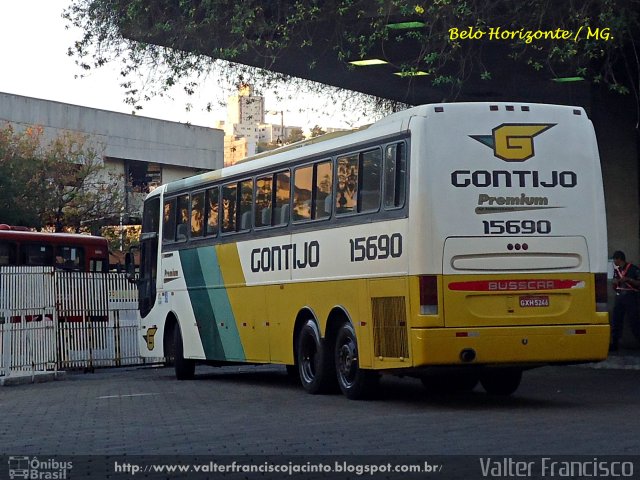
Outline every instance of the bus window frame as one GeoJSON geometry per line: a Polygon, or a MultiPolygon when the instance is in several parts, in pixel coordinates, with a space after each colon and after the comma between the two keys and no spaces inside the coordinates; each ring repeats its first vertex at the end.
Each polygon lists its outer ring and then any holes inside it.
{"type": "Polygon", "coordinates": [[[205,231],[204,238],[210,238],[208,239],[216,238],[220,235],[221,231],[221,221],[220,211],[221,205],[220,201],[221,191],[219,183],[214,185],[208,185],[204,187],[205,195],[205,231]],[[217,216],[215,224],[216,228],[215,232],[209,233],[208,229],[209,225],[209,219],[211,210],[210,195],[211,191],[215,191],[216,193],[217,216]]]}
{"type": "MultiPolygon", "coordinates": [[[[286,165],[276,165],[262,168],[195,186],[194,190],[182,189],[171,192],[169,198],[164,198],[162,205],[166,202],[174,199],[181,195],[205,191],[206,214],[205,227],[208,223],[209,211],[209,192],[216,190],[218,195],[218,215],[217,234],[205,233],[203,237],[188,238],[188,242],[162,241],[163,251],[172,251],[203,244],[214,245],[235,242],[238,234],[252,234],[257,239],[306,231],[318,228],[332,228],[352,224],[367,223],[373,221],[385,221],[396,218],[406,217],[410,192],[411,137],[407,135],[393,135],[353,147],[353,146],[295,160],[286,165]],[[336,210],[336,203],[338,182],[337,173],[337,164],[338,158],[357,154],[359,171],[362,165],[361,154],[378,149],[383,154],[380,166],[380,200],[379,209],[338,214],[336,210]],[[294,173],[295,169],[306,166],[320,164],[327,161],[331,162],[332,174],[332,208],[330,216],[318,219],[293,220],[292,208],[293,208],[295,182],[294,173]],[[272,177],[272,210],[277,203],[273,200],[273,193],[277,194],[276,186],[280,175],[287,175],[289,197],[287,202],[282,203],[280,208],[284,208],[288,205],[287,223],[273,225],[280,214],[272,214],[272,225],[257,227],[255,223],[255,213],[256,209],[255,198],[258,178],[272,177]],[[231,185],[236,187],[236,203],[241,190],[240,183],[252,180],[252,216],[251,229],[239,230],[239,223],[234,230],[222,233],[223,217],[223,189],[231,185]],[[403,205],[391,208],[384,206],[385,185],[384,180],[384,157],[387,146],[400,144],[404,146],[405,171],[403,172],[404,190],[403,205]]],[[[236,223],[241,221],[238,216],[240,212],[236,212],[236,223]]],[[[359,174],[358,189],[361,189],[359,174]]]]}
{"type": "Polygon", "coordinates": [[[358,191],[357,194],[357,204],[356,206],[357,214],[372,214],[380,212],[383,201],[383,186],[382,179],[384,172],[383,168],[384,164],[384,149],[381,146],[359,151],[358,191]],[[376,209],[361,210],[362,205],[363,183],[364,175],[361,174],[364,172],[364,155],[367,153],[378,151],[380,155],[380,159],[378,167],[378,200],[376,209]]]}
{"type": "Polygon", "coordinates": [[[18,248],[18,244],[15,242],[0,240],[0,246],[7,246],[7,254],[8,254],[7,258],[10,263],[4,264],[0,263],[0,266],[12,266],[17,265],[17,261],[19,256],[18,248]]]}
{"type": "MultiPolygon", "coordinates": [[[[287,222],[275,224],[275,219],[272,215],[272,228],[280,228],[289,227],[292,223],[292,217],[291,213],[292,203],[292,195],[293,181],[292,183],[293,176],[292,172],[293,168],[284,168],[276,171],[274,173],[274,193],[273,203],[275,204],[277,199],[277,184],[279,175],[287,174],[289,181],[289,194],[287,202],[282,204],[281,208],[288,207],[288,213],[286,221],[287,222]]],[[[281,216],[281,210],[280,213],[281,216]]]]}
{"type": "Polygon", "coordinates": [[[254,215],[257,215],[258,210],[257,208],[256,201],[258,190],[258,181],[270,177],[271,179],[270,202],[270,206],[268,207],[271,211],[270,219],[270,223],[267,225],[263,225],[257,226],[255,216],[253,219],[253,225],[254,231],[260,231],[272,228],[275,228],[282,225],[274,226],[274,210],[275,196],[276,172],[268,172],[263,174],[259,174],[254,177],[254,195],[253,199],[254,203],[254,215]]]}
{"type": "Polygon", "coordinates": [[[177,212],[177,207],[176,209],[177,201],[177,196],[172,196],[164,199],[162,206],[162,244],[170,244],[175,243],[175,236],[177,225],[176,226],[177,212]],[[165,214],[164,209],[167,204],[172,204],[171,208],[174,214],[169,216],[173,218],[171,226],[169,222],[165,221],[165,214]],[[172,228],[167,228],[169,226],[172,228]]]}
{"type": "Polygon", "coordinates": [[[335,175],[335,162],[333,157],[328,157],[298,165],[293,168],[293,181],[290,182],[292,186],[292,191],[290,195],[290,219],[292,225],[300,225],[328,221],[333,217],[334,210],[333,199],[335,198],[334,191],[336,190],[335,175]],[[295,190],[295,174],[299,169],[308,168],[310,165],[312,168],[311,180],[310,217],[308,218],[295,219],[293,216],[293,205],[295,190]],[[321,164],[329,164],[331,171],[331,186],[329,194],[332,200],[329,215],[321,218],[316,218],[317,206],[318,166],[321,164]]]}
{"type": "Polygon", "coordinates": [[[409,183],[409,166],[408,143],[405,139],[397,141],[391,142],[382,145],[383,151],[383,160],[381,180],[382,181],[381,206],[386,211],[396,211],[404,208],[407,202],[407,198],[409,183]],[[394,199],[397,186],[397,181],[399,177],[402,177],[404,182],[404,192],[401,204],[397,206],[387,206],[385,202],[387,191],[387,186],[385,181],[386,177],[386,149],[396,145],[395,160],[396,163],[395,168],[396,173],[394,181],[394,199]],[[397,169],[398,155],[398,146],[402,144],[405,167],[404,173],[398,173],[397,169]]]}
{"type": "Polygon", "coordinates": [[[255,198],[254,194],[255,186],[254,176],[248,178],[242,179],[237,182],[238,186],[237,193],[237,203],[238,207],[237,210],[236,231],[233,233],[244,233],[251,232],[254,226],[255,204],[255,198]],[[242,184],[247,182],[251,182],[251,186],[250,190],[251,194],[250,208],[249,211],[243,211],[241,207],[242,205],[242,195],[243,191],[242,184]],[[248,212],[250,221],[248,228],[242,228],[242,217],[248,212]]]}
{"type": "Polygon", "coordinates": [[[60,245],[55,245],[54,251],[53,262],[54,260],[53,266],[56,270],[71,271],[81,272],[85,271],[87,256],[84,246],[78,245],[58,244],[60,245]],[[67,260],[65,260],[63,255],[60,254],[65,248],[70,249],[75,249],[77,254],[79,254],[79,266],[71,268],[67,265],[67,260]],[[58,257],[62,258],[63,262],[61,265],[57,261],[58,257]]]}
{"type": "Polygon", "coordinates": [[[175,196],[176,204],[175,217],[174,238],[174,242],[179,243],[184,243],[188,241],[190,237],[189,233],[190,231],[190,192],[184,192],[175,196]],[[186,222],[178,222],[181,211],[179,207],[180,201],[185,198],[186,196],[186,207],[187,217],[186,222]],[[180,225],[186,226],[186,231],[184,234],[184,238],[178,239],[178,230],[180,225]]]}
{"type": "Polygon", "coordinates": [[[206,215],[207,211],[206,204],[207,197],[206,193],[206,189],[200,189],[189,192],[189,212],[188,210],[189,220],[188,237],[190,241],[197,241],[201,240],[206,237],[206,229],[207,219],[206,215]],[[200,235],[193,236],[193,226],[192,222],[193,216],[193,201],[194,197],[201,194],[202,196],[202,230],[200,235]]]}

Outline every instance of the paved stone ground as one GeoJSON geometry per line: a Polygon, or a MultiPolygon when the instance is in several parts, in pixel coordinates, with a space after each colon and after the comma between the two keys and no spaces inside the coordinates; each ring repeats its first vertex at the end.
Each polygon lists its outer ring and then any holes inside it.
{"type": "Polygon", "coordinates": [[[484,394],[479,387],[472,393],[458,396],[429,394],[416,379],[384,377],[379,394],[374,400],[355,402],[338,395],[311,396],[291,382],[282,367],[198,367],[196,381],[177,382],[169,368],[142,368],[99,370],[92,374],[71,374],[63,381],[0,388],[1,427],[0,432],[0,453],[11,455],[122,455],[160,455],[183,454],[206,455],[286,455],[497,454],[582,454],[587,455],[636,454],[640,453],[640,373],[635,370],[606,368],[546,367],[526,372],[522,386],[512,398],[497,398],[484,394]]]}

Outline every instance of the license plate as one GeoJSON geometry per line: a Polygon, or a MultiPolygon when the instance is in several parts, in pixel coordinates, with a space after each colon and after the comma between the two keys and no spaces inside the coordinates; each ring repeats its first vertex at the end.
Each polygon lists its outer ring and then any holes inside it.
{"type": "Polygon", "coordinates": [[[549,296],[520,296],[519,300],[520,302],[520,307],[524,308],[529,307],[549,307],[549,296]]]}

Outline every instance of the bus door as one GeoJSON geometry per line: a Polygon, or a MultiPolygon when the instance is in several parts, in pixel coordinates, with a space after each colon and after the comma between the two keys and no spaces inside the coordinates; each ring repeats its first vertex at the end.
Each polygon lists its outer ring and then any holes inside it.
{"type": "Polygon", "coordinates": [[[151,310],[155,302],[156,294],[157,271],[159,238],[160,208],[160,199],[156,198],[145,203],[143,217],[143,231],[140,238],[140,277],[138,287],[140,314],[142,318],[146,317],[151,310]]]}

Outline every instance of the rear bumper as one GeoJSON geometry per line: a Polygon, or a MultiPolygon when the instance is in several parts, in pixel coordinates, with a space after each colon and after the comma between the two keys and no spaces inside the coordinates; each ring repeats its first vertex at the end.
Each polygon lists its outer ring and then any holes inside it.
{"type": "Polygon", "coordinates": [[[563,363],[577,363],[607,359],[610,334],[609,325],[563,325],[561,326],[458,328],[413,328],[410,333],[413,367],[436,365],[536,364],[563,363]],[[475,353],[475,359],[471,362],[466,363],[461,360],[461,352],[466,349],[472,349],[475,353]],[[466,334],[470,336],[459,336],[466,334]]]}

